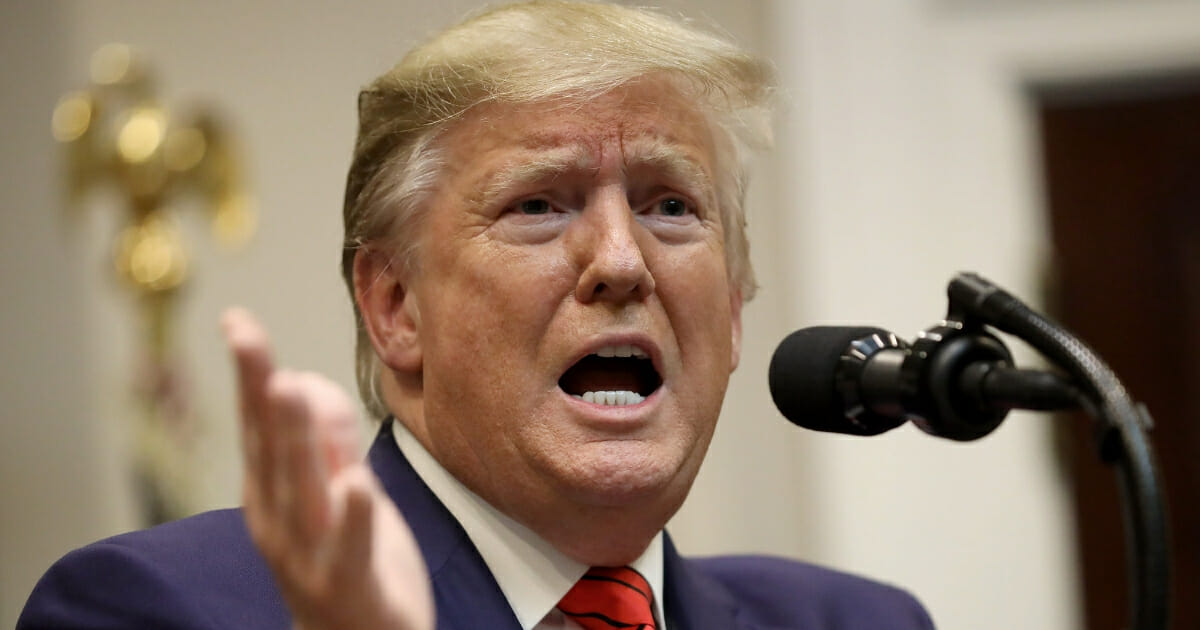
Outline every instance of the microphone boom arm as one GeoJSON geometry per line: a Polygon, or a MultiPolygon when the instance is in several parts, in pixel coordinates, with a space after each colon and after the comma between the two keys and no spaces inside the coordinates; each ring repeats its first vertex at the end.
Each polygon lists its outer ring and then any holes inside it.
{"type": "Polygon", "coordinates": [[[1113,371],[1087,346],[1060,326],[1034,311],[1010,294],[975,273],[963,273],[955,277],[948,286],[949,319],[985,324],[1022,339],[1070,376],[1079,391],[1081,405],[1101,425],[1102,435],[1098,451],[1103,462],[1116,466],[1126,533],[1126,552],[1130,569],[1130,630],[1167,630],[1170,590],[1167,516],[1159,470],[1146,431],[1152,427],[1152,420],[1144,406],[1134,402],[1113,371]]]}

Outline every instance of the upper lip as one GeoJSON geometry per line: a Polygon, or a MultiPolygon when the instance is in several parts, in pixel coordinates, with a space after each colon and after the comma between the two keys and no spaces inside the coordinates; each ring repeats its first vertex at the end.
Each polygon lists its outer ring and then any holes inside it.
{"type": "Polygon", "coordinates": [[[600,335],[590,338],[577,354],[572,357],[560,371],[560,376],[585,357],[596,353],[603,348],[627,345],[635,347],[643,351],[649,358],[661,381],[665,378],[662,362],[662,354],[661,350],[654,340],[644,333],[615,333],[600,335]]]}

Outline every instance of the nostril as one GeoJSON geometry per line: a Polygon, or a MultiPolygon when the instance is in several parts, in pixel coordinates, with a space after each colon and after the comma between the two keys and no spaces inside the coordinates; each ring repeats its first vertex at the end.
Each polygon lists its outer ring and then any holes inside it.
{"type": "Polygon", "coordinates": [[[577,295],[579,300],[586,303],[596,300],[615,301],[636,301],[644,299],[654,292],[654,280],[644,262],[639,258],[636,264],[613,264],[613,261],[593,260],[584,268],[577,284],[577,295]]]}

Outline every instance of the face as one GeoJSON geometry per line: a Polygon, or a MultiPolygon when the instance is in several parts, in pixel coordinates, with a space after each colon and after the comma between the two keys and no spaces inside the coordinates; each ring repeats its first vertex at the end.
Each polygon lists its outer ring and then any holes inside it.
{"type": "Polygon", "coordinates": [[[728,281],[721,224],[715,201],[713,143],[707,122],[671,89],[643,82],[580,105],[488,106],[473,112],[444,136],[447,169],[430,205],[419,244],[419,268],[406,283],[404,299],[419,343],[423,411],[404,418],[416,435],[447,468],[490,503],[523,521],[557,508],[640,509],[665,522],[685,497],[710,441],[730,372],[737,365],[741,300],[728,281]]]}

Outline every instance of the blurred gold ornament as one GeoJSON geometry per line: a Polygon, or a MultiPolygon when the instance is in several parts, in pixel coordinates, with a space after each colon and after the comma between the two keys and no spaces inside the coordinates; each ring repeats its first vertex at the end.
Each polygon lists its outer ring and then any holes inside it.
{"type": "Polygon", "coordinates": [[[166,162],[168,169],[175,172],[186,172],[196,167],[204,157],[207,149],[207,141],[204,135],[199,129],[188,127],[173,129],[167,137],[163,149],[166,162]]]}
{"type": "Polygon", "coordinates": [[[253,199],[245,194],[236,193],[227,195],[218,202],[213,222],[213,229],[219,243],[234,247],[240,247],[247,243],[254,233],[257,226],[256,215],[253,211],[253,199]]]}
{"type": "Polygon", "coordinates": [[[143,420],[137,431],[139,480],[150,523],[184,515],[190,499],[187,442],[190,432],[186,374],[171,349],[176,298],[188,280],[191,267],[183,237],[174,220],[176,201],[184,197],[199,197],[217,241],[224,246],[245,246],[256,227],[255,201],[245,186],[238,145],[226,126],[211,109],[196,108],[186,115],[176,115],[154,97],[149,68],[137,51],[124,44],[109,44],[96,51],[91,58],[89,87],[63,95],[53,110],[51,125],[54,138],[64,146],[65,185],[72,205],[78,205],[87,193],[102,186],[117,192],[122,201],[123,224],[113,246],[113,264],[119,277],[136,292],[140,308],[145,360],[135,378],[143,420]]]}
{"type": "Polygon", "coordinates": [[[187,260],[183,253],[182,239],[177,229],[164,218],[155,213],[139,224],[126,227],[118,238],[115,262],[118,273],[143,292],[161,292],[176,288],[183,282],[187,271],[187,260]]]}
{"type": "Polygon", "coordinates": [[[75,92],[66,95],[60,100],[54,111],[52,121],[53,134],[56,140],[63,142],[70,142],[80,139],[88,129],[92,121],[93,111],[93,103],[89,94],[81,92],[75,92]]]}
{"type": "Polygon", "coordinates": [[[138,53],[127,44],[106,44],[93,54],[90,65],[91,85],[86,89],[69,93],[60,98],[51,118],[54,138],[64,144],[67,186],[73,201],[77,202],[86,192],[101,185],[114,186],[124,199],[129,220],[114,249],[115,263],[122,276],[142,293],[173,292],[186,283],[189,266],[182,238],[169,221],[167,203],[182,194],[200,195],[209,214],[214,235],[222,245],[238,247],[248,242],[256,226],[254,199],[243,185],[244,176],[234,140],[212,110],[198,109],[188,116],[175,116],[153,98],[148,68],[138,53]]]}
{"type": "Polygon", "coordinates": [[[120,127],[117,137],[117,153],[124,162],[135,164],[147,161],[159,150],[165,134],[166,120],[165,112],[156,107],[139,107],[130,111],[127,118],[120,127]]]}

